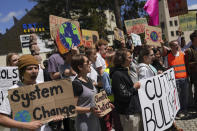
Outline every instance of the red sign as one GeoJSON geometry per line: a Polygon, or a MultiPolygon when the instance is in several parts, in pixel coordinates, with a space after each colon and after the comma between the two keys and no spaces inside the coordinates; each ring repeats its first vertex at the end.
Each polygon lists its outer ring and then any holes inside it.
{"type": "Polygon", "coordinates": [[[187,14],[188,13],[188,9],[187,2],[186,0],[168,0],[168,5],[170,17],[172,17],[180,15],[187,14]]]}

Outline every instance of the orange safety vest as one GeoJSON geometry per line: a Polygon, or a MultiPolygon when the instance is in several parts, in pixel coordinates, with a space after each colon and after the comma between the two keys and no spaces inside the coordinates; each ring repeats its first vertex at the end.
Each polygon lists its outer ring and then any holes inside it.
{"type": "Polygon", "coordinates": [[[184,53],[180,52],[179,51],[179,56],[175,56],[171,53],[168,54],[168,63],[169,67],[173,67],[175,72],[175,78],[177,79],[182,78],[186,78],[187,76],[186,68],[185,64],[184,53]]]}

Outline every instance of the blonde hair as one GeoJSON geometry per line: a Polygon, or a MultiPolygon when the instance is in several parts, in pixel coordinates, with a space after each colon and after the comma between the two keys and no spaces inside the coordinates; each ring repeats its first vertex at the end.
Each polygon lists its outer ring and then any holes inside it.
{"type": "Polygon", "coordinates": [[[6,57],[6,66],[12,66],[11,59],[13,55],[19,55],[16,53],[8,53],[8,55],[6,57]]]}

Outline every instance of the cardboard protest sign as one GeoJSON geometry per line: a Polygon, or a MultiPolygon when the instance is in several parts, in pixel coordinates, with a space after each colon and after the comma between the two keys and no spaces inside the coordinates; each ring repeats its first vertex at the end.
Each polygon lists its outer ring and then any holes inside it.
{"type": "Polygon", "coordinates": [[[141,85],[140,89],[138,91],[141,106],[143,119],[144,131],[159,131],[168,129],[171,126],[180,107],[179,99],[176,84],[175,77],[173,68],[172,68],[159,75],[149,78],[140,81],[141,85]]]}
{"type": "Polygon", "coordinates": [[[160,42],[162,41],[162,33],[161,28],[157,27],[149,26],[145,26],[145,40],[146,40],[148,45],[150,45],[161,46],[160,42]]]}
{"type": "Polygon", "coordinates": [[[128,20],[124,21],[127,32],[129,34],[133,33],[136,34],[144,33],[145,26],[147,25],[147,21],[146,18],[140,18],[136,19],[128,20]]]}
{"type": "Polygon", "coordinates": [[[111,107],[109,102],[111,101],[109,100],[105,91],[103,91],[95,95],[95,102],[98,109],[102,111],[102,114],[103,116],[107,114],[112,111],[111,107]]]}
{"type": "Polygon", "coordinates": [[[136,34],[132,33],[131,32],[132,41],[133,39],[134,46],[141,46],[142,45],[140,36],[136,34]]]}
{"type": "Polygon", "coordinates": [[[124,34],[124,32],[120,29],[119,28],[115,28],[114,31],[114,39],[120,41],[125,41],[124,34]]]}
{"type": "Polygon", "coordinates": [[[197,16],[196,12],[192,11],[189,11],[188,14],[182,15],[179,16],[179,23],[181,31],[190,31],[197,30],[197,19],[196,14],[197,16]]]}
{"type": "Polygon", "coordinates": [[[81,42],[81,35],[79,23],[78,21],[74,21],[69,19],[66,19],[64,18],[51,15],[50,15],[49,19],[50,27],[51,38],[56,41],[57,46],[60,53],[60,54],[64,54],[68,52],[72,47],[73,46],[79,46],[81,42]]]}
{"type": "Polygon", "coordinates": [[[58,115],[63,115],[66,117],[72,117],[76,115],[75,110],[76,101],[74,98],[73,90],[71,82],[67,80],[60,80],[56,81],[53,81],[34,85],[24,86],[17,88],[9,90],[8,91],[9,96],[9,100],[13,114],[13,119],[18,120],[16,121],[28,122],[36,120],[39,120],[45,123],[49,122],[53,116],[58,115]]]}
{"type": "Polygon", "coordinates": [[[187,0],[167,0],[168,4],[169,13],[170,17],[172,17],[185,14],[188,12],[187,0]]]}
{"type": "Polygon", "coordinates": [[[54,41],[55,40],[57,35],[57,31],[63,23],[67,22],[71,22],[75,24],[79,29],[80,27],[79,22],[77,21],[73,21],[73,20],[60,17],[52,15],[50,15],[49,18],[50,31],[51,37],[54,41]]]}
{"type": "Polygon", "coordinates": [[[90,47],[94,46],[99,39],[99,35],[97,31],[89,30],[82,29],[82,41],[84,42],[82,42],[85,47],[90,47]]]}
{"type": "Polygon", "coordinates": [[[0,89],[2,90],[6,89],[5,90],[9,89],[7,88],[10,87],[17,83],[19,80],[19,78],[18,67],[0,67],[0,89]]]}
{"type": "Polygon", "coordinates": [[[66,53],[70,51],[68,50],[71,50],[73,46],[79,46],[81,42],[81,34],[80,30],[74,23],[70,22],[66,22],[62,24],[57,31],[56,42],[58,49],[61,54],[65,54],[66,53]]]}

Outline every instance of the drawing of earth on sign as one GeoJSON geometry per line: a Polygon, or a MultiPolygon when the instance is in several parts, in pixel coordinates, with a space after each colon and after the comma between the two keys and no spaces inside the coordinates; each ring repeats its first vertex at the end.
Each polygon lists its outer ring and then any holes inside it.
{"type": "Polygon", "coordinates": [[[150,33],[150,37],[152,41],[157,42],[158,40],[158,36],[157,32],[153,31],[150,33]]]}
{"type": "Polygon", "coordinates": [[[67,53],[72,47],[73,46],[79,46],[80,44],[80,32],[78,28],[75,24],[68,22],[64,22],[66,23],[63,23],[57,31],[57,35],[56,40],[59,50],[60,50],[60,49],[63,51],[59,53],[67,53]],[[61,49],[62,48],[66,48],[65,49],[61,49]]]}
{"type": "Polygon", "coordinates": [[[30,122],[31,120],[31,116],[29,112],[25,110],[24,110],[17,112],[14,117],[14,120],[24,122],[30,122]]]}

